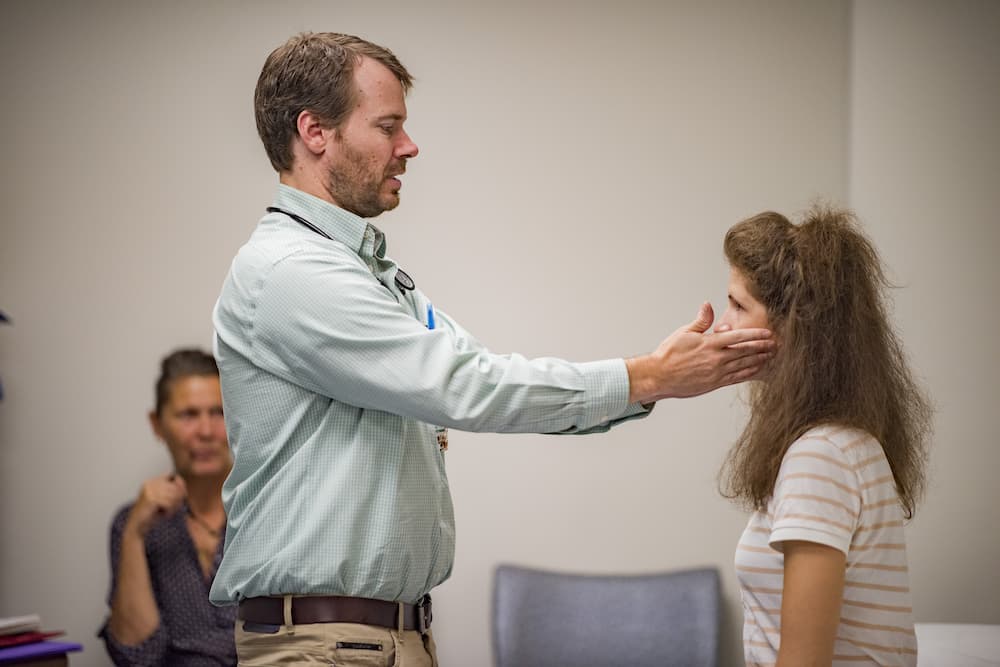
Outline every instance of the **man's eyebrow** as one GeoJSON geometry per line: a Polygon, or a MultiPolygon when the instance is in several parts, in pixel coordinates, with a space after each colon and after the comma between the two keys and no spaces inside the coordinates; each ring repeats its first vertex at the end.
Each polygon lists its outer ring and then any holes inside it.
{"type": "Polygon", "coordinates": [[[380,122],[386,120],[402,121],[406,119],[405,115],[399,114],[385,114],[387,115],[380,116],[376,118],[376,122],[380,122]]]}

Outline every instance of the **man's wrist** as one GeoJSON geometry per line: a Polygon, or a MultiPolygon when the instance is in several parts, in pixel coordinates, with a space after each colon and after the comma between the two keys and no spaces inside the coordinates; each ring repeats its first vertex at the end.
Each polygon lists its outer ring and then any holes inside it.
{"type": "Polygon", "coordinates": [[[631,358],[625,360],[629,378],[629,404],[640,403],[644,405],[651,404],[657,400],[656,385],[653,372],[654,363],[650,354],[631,358]]]}

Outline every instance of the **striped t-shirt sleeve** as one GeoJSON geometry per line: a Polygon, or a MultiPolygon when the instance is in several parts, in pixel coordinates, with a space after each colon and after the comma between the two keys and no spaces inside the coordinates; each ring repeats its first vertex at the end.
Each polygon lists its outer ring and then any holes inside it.
{"type": "Polygon", "coordinates": [[[860,483],[854,466],[839,447],[825,437],[811,437],[807,435],[793,443],[784,457],[776,483],[771,505],[773,523],[768,545],[780,552],[784,541],[799,540],[822,544],[840,550],[847,556],[861,513],[861,496],[860,483]]]}

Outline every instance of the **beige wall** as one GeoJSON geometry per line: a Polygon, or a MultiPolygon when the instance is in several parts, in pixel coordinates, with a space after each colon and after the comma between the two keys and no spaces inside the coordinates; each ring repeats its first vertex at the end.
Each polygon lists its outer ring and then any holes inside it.
{"type": "MultiPolygon", "coordinates": [[[[4,214],[0,219],[0,307],[16,319],[0,332],[0,370],[8,395],[0,405],[0,616],[34,612],[87,647],[73,665],[108,664],[94,633],[105,611],[107,521],[115,508],[134,494],[141,479],[168,465],[145,424],[158,357],[174,345],[210,343],[210,310],[232,255],[271,198],[275,180],[253,131],[251,92],[265,55],[290,34],[302,29],[351,31],[392,47],[417,76],[408,125],[422,152],[407,173],[402,207],[381,219],[393,255],[435,301],[494,349],[582,360],[647,352],[708,298],[722,308],[726,273],[720,250],[721,234],[738,218],[768,207],[794,213],[818,195],[845,202],[849,189],[906,289],[898,295],[901,327],[942,408],[935,488],[913,527],[915,594],[920,620],[1000,620],[996,582],[985,602],[966,603],[968,587],[987,580],[997,559],[996,500],[985,478],[997,466],[984,404],[996,394],[997,356],[986,347],[997,318],[988,298],[998,270],[984,259],[998,239],[983,216],[997,194],[981,184],[990,166],[996,174],[996,93],[984,91],[998,57],[981,17],[996,21],[989,3],[963,5],[972,19],[889,3],[855,12],[845,2],[527,3],[212,2],[6,2],[0,32],[4,214]],[[950,86],[951,103],[913,114],[921,88],[886,89],[903,69],[950,86]],[[920,150],[950,156],[950,169],[921,172],[903,148],[928,135],[920,150]],[[943,25],[949,48],[947,68],[911,34],[943,25]],[[884,179],[901,171],[915,179],[925,203],[908,196],[916,185],[884,179]],[[960,572],[941,566],[958,549],[969,562],[960,572]],[[927,215],[948,201],[949,222],[927,215]],[[866,179],[896,184],[894,191],[863,185],[866,179]],[[979,525],[958,523],[979,511],[979,525]],[[928,254],[949,242],[950,255],[928,254]]],[[[723,570],[726,588],[726,664],[739,664],[739,609],[730,559],[745,517],[715,494],[714,474],[742,418],[736,390],[660,405],[652,417],[603,436],[580,438],[454,434],[448,464],[459,526],[455,575],[436,593],[436,627],[444,665],[489,664],[488,606],[491,569],[500,561],[578,571],[635,572],[712,564],[723,570]]]]}
{"type": "Polygon", "coordinates": [[[1000,228],[997,217],[1000,202],[1000,3],[986,1],[954,3],[897,1],[856,3],[853,15],[850,193],[852,204],[865,215],[900,288],[895,295],[897,319],[913,361],[931,389],[938,408],[928,496],[908,531],[914,605],[918,620],[1000,623],[1000,487],[995,479],[1000,467],[1000,449],[991,416],[999,395],[1000,354],[996,348],[1000,311],[994,304],[1000,284],[1000,228]]]}

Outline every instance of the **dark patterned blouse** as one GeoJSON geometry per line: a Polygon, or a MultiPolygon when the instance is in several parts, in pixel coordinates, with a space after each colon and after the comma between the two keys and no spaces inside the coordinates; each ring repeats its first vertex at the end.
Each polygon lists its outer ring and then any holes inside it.
{"type": "MultiPolygon", "coordinates": [[[[98,634],[105,642],[109,655],[117,666],[168,666],[172,667],[235,666],[237,662],[234,640],[236,606],[216,607],[209,602],[209,590],[221,560],[224,531],[220,539],[209,580],[204,578],[195,545],[187,529],[185,518],[187,508],[185,504],[174,515],[159,522],[150,529],[145,542],[153,590],[161,621],[156,631],[141,644],[134,646],[122,645],[109,633],[107,619],[98,634]]],[[[122,535],[131,504],[119,510],[111,526],[111,588],[108,598],[109,607],[113,598],[120,558],[122,535]]]]}

